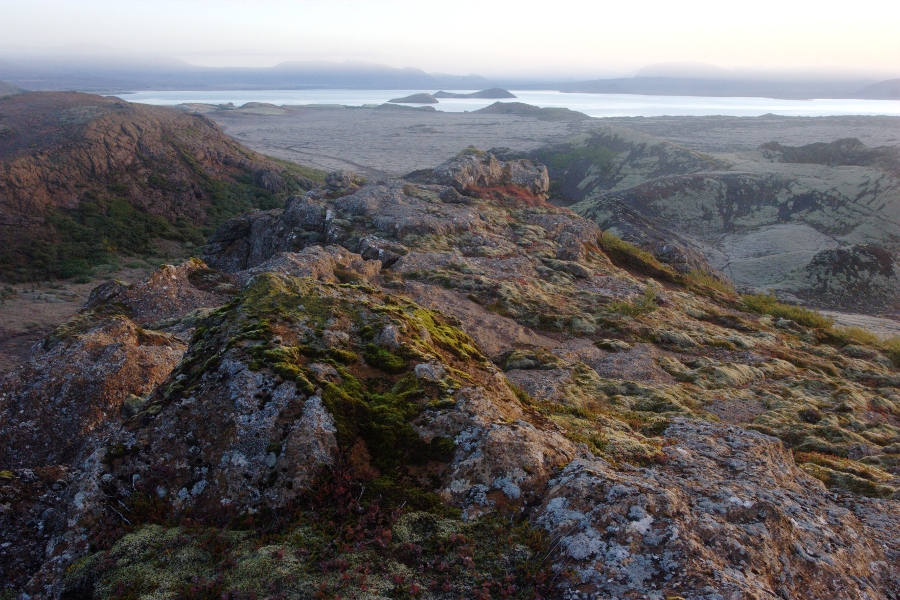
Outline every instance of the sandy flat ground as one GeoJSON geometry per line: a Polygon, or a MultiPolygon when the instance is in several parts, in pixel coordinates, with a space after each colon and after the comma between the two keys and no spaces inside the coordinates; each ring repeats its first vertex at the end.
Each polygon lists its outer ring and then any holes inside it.
{"type": "Polygon", "coordinates": [[[235,111],[215,111],[205,115],[215,121],[230,135],[251,148],[269,155],[326,170],[347,169],[369,175],[382,173],[393,175],[405,174],[414,170],[433,167],[472,145],[480,148],[507,147],[517,150],[528,150],[569,139],[592,125],[594,121],[545,121],[512,115],[431,112],[403,109],[323,108],[296,108],[283,115],[248,114],[235,111]]]}
{"type": "Polygon", "coordinates": [[[829,311],[820,311],[824,314],[833,318],[836,324],[845,327],[856,327],[866,329],[874,333],[883,339],[900,336],[900,321],[886,318],[867,315],[829,311]]]}
{"type": "Polygon", "coordinates": [[[294,106],[281,115],[254,114],[238,111],[218,111],[205,113],[229,134],[251,148],[270,155],[326,170],[348,169],[367,174],[383,173],[396,175],[437,165],[470,145],[481,148],[508,147],[517,150],[530,150],[549,143],[561,142],[591,128],[606,126],[628,127],[705,152],[739,152],[754,149],[772,140],[789,146],[856,137],[869,146],[900,145],[900,117],[674,117],[589,119],[580,121],[545,121],[519,116],[390,109],[331,107],[302,108],[294,106]]]}

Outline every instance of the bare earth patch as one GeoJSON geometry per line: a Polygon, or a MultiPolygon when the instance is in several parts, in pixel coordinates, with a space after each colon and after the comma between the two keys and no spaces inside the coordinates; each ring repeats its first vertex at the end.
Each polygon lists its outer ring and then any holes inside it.
{"type": "MultiPolygon", "coordinates": [[[[3,286],[7,290],[0,306],[0,376],[5,375],[24,360],[33,344],[42,339],[81,308],[93,288],[110,278],[98,276],[87,283],[57,282],[36,282],[3,286]]],[[[129,283],[141,281],[149,274],[150,268],[128,268],[114,274],[114,278],[129,283]]]]}

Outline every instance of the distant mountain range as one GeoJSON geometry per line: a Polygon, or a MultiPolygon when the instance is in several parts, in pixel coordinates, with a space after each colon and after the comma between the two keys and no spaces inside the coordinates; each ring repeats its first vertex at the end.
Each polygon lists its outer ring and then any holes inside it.
{"type": "Polygon", "coordinates": [[[416,68],[395,68],[385,65],[357,61],[335,62],[320,61],[286,62],[263,68],[234,68],[200,67],[178,60],[135,60],[131,62],[109,59],[104,56],[84,55],[78,59],[68,58],[35,57],[0,60],[0,79],[31,90],[46,91],[77,89],[83,91],[167,90],[268,89],[338,88],[357,89],[485,89],[490,87],[488,79],[476,75],[462,76],[431,74],[416,68]]]}
{"type": "Polygon", "coordinates": [[[482,90],[489,88],[558,90],[564,92],[622,94],[702,96],[743,96],[794,99],[827,98],[900,99],[900,78],[883,81],[823,75],[817,78],[777,76],[765,73],[732,71],[707,65],[682,64],[652,65],[639,71],[635,77],[572,81],[489,79],[475,74],[462,76],[432,73],[414,68],[396,68],[380,64],[356,61],[336,62],[322,61],[284,62],[271,67],[249,68],[201,67],[170,57],[114,56],[104,53],[72,53],[56,56],[39,56],[8,53],[0,62],[0,79],[29,90],[76,90],[94,92],[153,90],[197,90],[343,88],[347,89],[482,90]]]}
{"type": "Polygon", "coordinates": [[[558,90],[565,92],[620,94],[727,97],[764,97],[784,99],[811,99],[815,98],[852,99],[900,99],[900,78],[872,84],[864,81],[818,80],[768,80],[719,78],[638,76],[630,78],[603,79],[562,84],[558,90]]]}

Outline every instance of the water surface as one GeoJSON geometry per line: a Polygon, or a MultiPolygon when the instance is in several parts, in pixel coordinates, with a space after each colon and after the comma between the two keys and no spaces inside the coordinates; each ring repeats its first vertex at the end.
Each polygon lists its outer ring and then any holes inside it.
{"type": "MultiPolygon", "coordinates": [[[[595,117],[710,116],[759,116],[767,114],[790,116],[883,115],[900,116],[900,101],[886,100],[823,99],[809,100],[783,100],[767,98],[739,97],[650,96],[646,95],[616,94],[563,93],[555,91],[512,91],[518,98],[503,101],[516,101],[542,107],[557,107],[568,108],[595,117]]],[[[162,91],[145,91],[118,95],[128,101],[160,105],[175,105],[185,103],[233,104],[239,106],[249,102],[260,102],[278,105],[311,105],[315,104],[357,106],[381,104],[392,98],[402,97],[423,91],[432,93],[438,90],[365,90],[315,89],[308,90],[162,91]]],[[[496,100],[464,99],[442,99],[439,104],[432,105],[436,110],[451,112],[473,111],[491,105],[496,100]]]]}

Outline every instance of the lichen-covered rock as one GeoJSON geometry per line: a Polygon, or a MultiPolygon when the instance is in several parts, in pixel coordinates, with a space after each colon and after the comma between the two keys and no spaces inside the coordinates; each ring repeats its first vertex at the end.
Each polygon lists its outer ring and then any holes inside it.
{"type": "Polygon", "coordinates": [[[103,313],[120,313],[126,315],[136,323],[145,324],[178,319],[200,309],[215,308],[223,303],[237,291],[232,279],[210,268],[199,259],[191,259],[177,266],[161,265],[146,281],[130,286],[113,281],[102,284],[93,290],[82,310],[103,313]]]}
{"type": "MultiPolygon", "coordinates": [[[[591,597],[697,597],[706,590],[723,597],[786,598],[889,598],[900,583],[896,573],[897,543],[883,545],[867,536],[865,526],[851,511],[825,496],[819,483],[802,472],[777,440],[745,430],[680,420],[666,430],[665,464],[651,469],[616,471],[605,461],[576,459],[551,484],[536,519],[560,542],[559,566],[576,570],[582,583],[579,590],[591,597]]],[[[896,512],[884,513],[896,527],[896,512]]]]}
{"type": "Polygon", "coordinates": [[[311,279],[264,272],[251,281],[235,302],[202,320],[184,360],[165,385],[160,387],[128,426],[131,433],[110,445],[113,474],[159,479],[163,495],[171,497],[175,507],[227,507],[235,511],[284,506],[306,487],[315,470],[362,443],[375,468],[385,476],[409,477],[396,461],[423,460],[443,482],[446,498],[463,507],[491,506],[491,501],[468,492],[474,485],[489,490],[496,480],[511,477],[518,489],[534,493],[554,468],[572,458],[573,445],[555,431],[538,431],[498,370],[481,357],[468,338],[426,310],[367,288],[345,288],[311,279]],[[393,350],[377,348],[362,337],[391,329],[393,350]],[[153,450],[160,439],[168,440],[164,454],[153,450]]]}

